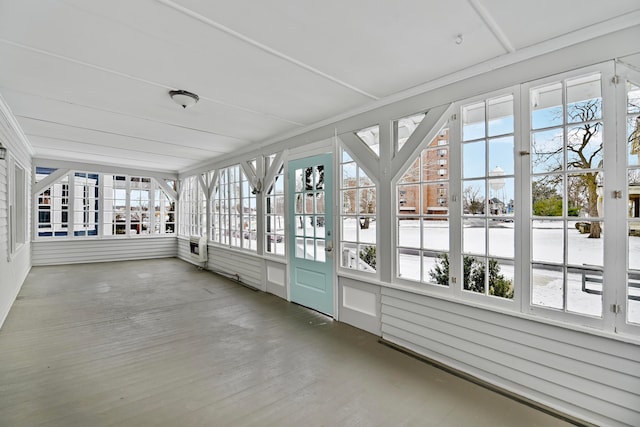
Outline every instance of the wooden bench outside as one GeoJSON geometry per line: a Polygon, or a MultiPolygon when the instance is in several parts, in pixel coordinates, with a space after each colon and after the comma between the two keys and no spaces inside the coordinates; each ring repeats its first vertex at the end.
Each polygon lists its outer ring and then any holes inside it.
{"type": "MultiPolygon", "coordinates": [[[[603,281],[602,277],[591,272],[587,271],[582,271],[582,291],[591,294],[602,295],[602,285],[603,281]]],[[[629,274],[628,286],[631,292],[632,289],[640,289],[640,274],[636,275],[629,274]]],[[[640,291],[636,294],[628,294],[628,300],[640,301],[640,291]]]]}

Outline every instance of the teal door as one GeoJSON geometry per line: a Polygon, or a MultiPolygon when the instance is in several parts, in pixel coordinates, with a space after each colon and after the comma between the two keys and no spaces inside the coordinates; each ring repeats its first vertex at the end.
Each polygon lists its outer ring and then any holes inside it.
{"type": "Polygon", "coordinates": [[[333,175],[331,154],[325,154],[289,162],[289,215],[291,219],[289,227],[290,259],[290,293],[291,301],[316,310],[329,315],[333,315],[334,300],[333,287],[333,250],[332,183],[333,175]]]}

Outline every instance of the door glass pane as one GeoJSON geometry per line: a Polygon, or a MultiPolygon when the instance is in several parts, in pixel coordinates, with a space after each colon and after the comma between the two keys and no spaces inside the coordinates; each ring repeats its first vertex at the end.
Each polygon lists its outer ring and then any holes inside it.
{"type": "Polygon", "coordinates": [[[316,245],[315,252],[316,256],[315,260],[318,262],[326,262],[325,241],[320,239],[316,241],[316,245]]]}
{"type": "Polygon", "coordinates": [[[305,234],[305,228],[304,223],[305,225],[304,218],[306,217],[299,215],[298,214],[295,218],[296,227],[295,231],[295,235],[298,236],[304,236],[305,234]]]}
{"type": "Polygon", "coordinates": [[[323,216],[314,216],[316,217],[312,217],[315,222],[315,236],[318,238],[324,238],[325,236],[325,231],[324,227],[325,221],[325,217],[323,216]]]}
{"type": "Polygon", "coordinates": [[[323,164],[313,168],[314,178],[314,188],[317,190],[324,190],[325,187],[324,182],[324,168],[323,164]]]}
{"type": "Polygon", "coordinates": [[[303,173],[303,169],[296,169],[295,172],[295,192],[302,192],[305,187],[304,183],[305,181],[304,175],[303,173]]]}
{"type": "Polygon", "coordinates": [[[315,194],[315,213],[317,213],[321,214],[325,212],[325,193],[323,192],[319,192],[315,194]]]}
{"type": "Polygon", "coordinates": [[[310,238],[306,238],[308,239],[305,239],[305,258],[307,259],[314,260],[315,258],[315,243],[314,239],[310,238]]]}
{"type": "Polygon", "coordinates": [[[303,259],[305,258],[304,243],[304,239],[301,237],[296,237],[295,242],[295,254],[296,258],[300,258],[303,259]]]}

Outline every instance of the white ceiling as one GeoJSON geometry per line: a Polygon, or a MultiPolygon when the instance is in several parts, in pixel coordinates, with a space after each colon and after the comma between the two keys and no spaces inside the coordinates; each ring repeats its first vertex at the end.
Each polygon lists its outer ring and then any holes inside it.
{"type": "Polygon", "coordinates": [[[532,3],[509,0],[323,0],[236,0],[222,1],[200,0],[0,0],[0,91],[29,139],[36,157],[125,166],[133,168],[181,172],[223,155],[312,128],[313,124],[384,101],[403,92],[472,67],[524,52],[545,42],[548,46],[569,35],[574,43],[598,34],[640,24],[639,0],[538,0],[532,3]],[[199,94],[200,102],[185,111],[169,99],[168,90],[184,89],[199,94]],[[462,35],[463,43],[455,44],[456,35],[462,35]]]}

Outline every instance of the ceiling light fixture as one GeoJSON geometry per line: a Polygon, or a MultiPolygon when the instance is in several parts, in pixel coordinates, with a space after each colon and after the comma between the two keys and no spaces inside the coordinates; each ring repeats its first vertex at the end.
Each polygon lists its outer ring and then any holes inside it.
{"type": "Polygon", "coordinates": [[[185,108],[189,107],[196,104],[199,100],[199,96],[193,93],[183,90],[171,90],[169,93],[173,101],[185,108]]]}

